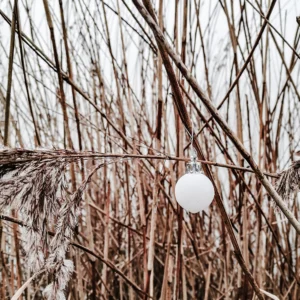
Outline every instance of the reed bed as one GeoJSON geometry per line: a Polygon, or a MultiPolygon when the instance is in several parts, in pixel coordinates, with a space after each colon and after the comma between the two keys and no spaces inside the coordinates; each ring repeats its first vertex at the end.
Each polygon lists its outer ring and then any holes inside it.
{"type": "Polygon", "coordinates": [[[0,194],[0,299],[205,299],[300,299],[299,204],[300,154],[299,73],[300,8],[297,1],[161,0],[92,0],[44,1],[30,0],[0,0],[0,194]],[[175,183],[182,174],[194,148],[203,171],[212,180],[215,190],[215,198],[209,209],[197,214],[189,214],[177,204],[174,194],[175,183]]]}

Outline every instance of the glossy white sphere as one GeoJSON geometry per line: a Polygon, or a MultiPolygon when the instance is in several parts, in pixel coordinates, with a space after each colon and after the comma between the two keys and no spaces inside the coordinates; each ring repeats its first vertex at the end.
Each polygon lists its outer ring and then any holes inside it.
{"type": "Polygon", "coordinates": [[[211,203],[214,197],[214,188],[212,183],[208,177],[203,174],[199,173],[189,173],[182,176],[178,181],[175,187],[175,193],[176,199],[180,206],[186,210],[192,213],[196,213],[201,211],[207,208],[211,203]]]}

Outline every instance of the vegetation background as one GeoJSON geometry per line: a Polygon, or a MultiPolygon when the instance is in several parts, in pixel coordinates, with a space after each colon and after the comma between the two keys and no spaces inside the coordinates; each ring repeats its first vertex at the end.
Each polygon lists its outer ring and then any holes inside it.
{"type": "Polygon", "coordinates": [[[19,290],[21,299],[103,299],[262,299],[300,299],[300,261],[299,222],[299,197],[294,192],[300,180],[296,171],[289,179],[295,181],[293,190],[287,185],[277,193],[274,188],[279,174],[297,160],[296,152],[300,149],[299,78],[300,3],[295,0],[217,0],[131,0],[54,0],[0,0],[0,142],[3,146],[0,157],[0,246],[0,299],[10,299],[19,290]],[[188,214],[177,205],[174,193],[175,182],[183,174],[193,146],[196,150],[204,171],[214,182],[216,197],[209,209],[198,214],[188,214]],[[281,195],[290,212],[283,214],[281,195]],[[30,278],[30,282],[19,288],[30,278]]]}

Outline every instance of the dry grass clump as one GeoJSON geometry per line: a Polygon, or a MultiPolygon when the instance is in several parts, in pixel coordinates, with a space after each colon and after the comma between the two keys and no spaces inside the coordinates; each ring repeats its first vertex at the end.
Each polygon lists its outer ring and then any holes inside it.
{"type": "Polygon", "coordinates": [[[294,197],[297,192],[299,191],[300,187],[300,160],[298,160],[293,162],[291,166],[286,170],[280,173],[280,176],[276,183],[276,188],[281,197],[287,201],[294,197]]]}
{"type": "Polygon", "coordinates": [[[69,162],[75,159],[67,156],[75,153],[74,151],[60,150],[47,150],[1,149],[0,154],[0,212],[4,211],[9,207],[17,210],[25,225],[23,237],[25,241],[24,246],[28,269],[36,273],[44,269],[49,273],[53,274],[53,282],[46,287],[43,293],[47,299],[65,299],[63,292],[73,272],[74,266],[71,260],[65,259],[80,213],[80,204],[87,185],[93,175],[103,164],[97,165],[87,178],[73,194],[69,193],[66,178],[69,162]],[[55,224],[54,237],[49,237],[48,232],[49,226],[55,224]]]}

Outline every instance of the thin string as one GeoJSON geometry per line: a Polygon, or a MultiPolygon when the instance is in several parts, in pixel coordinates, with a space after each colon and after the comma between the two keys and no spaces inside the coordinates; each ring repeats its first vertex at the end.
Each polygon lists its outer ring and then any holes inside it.
{"type": "MultiPolygon", "coordinates": [[[[185,128],[185,129],[188,134],[190,138],[190,145],[192,145],[192,152],[195,152],[193,153],[196,157],[197,156],[196,153],[196,151],[193,145],[194,137],[194,125],[191,119],[192,129],[192,133],[190,133],[188,128],[186,127],[184,123],[182,123],[185,128]]],[[[175,96],[171,93],[168,93],[173,97],[175,96]]]]}

